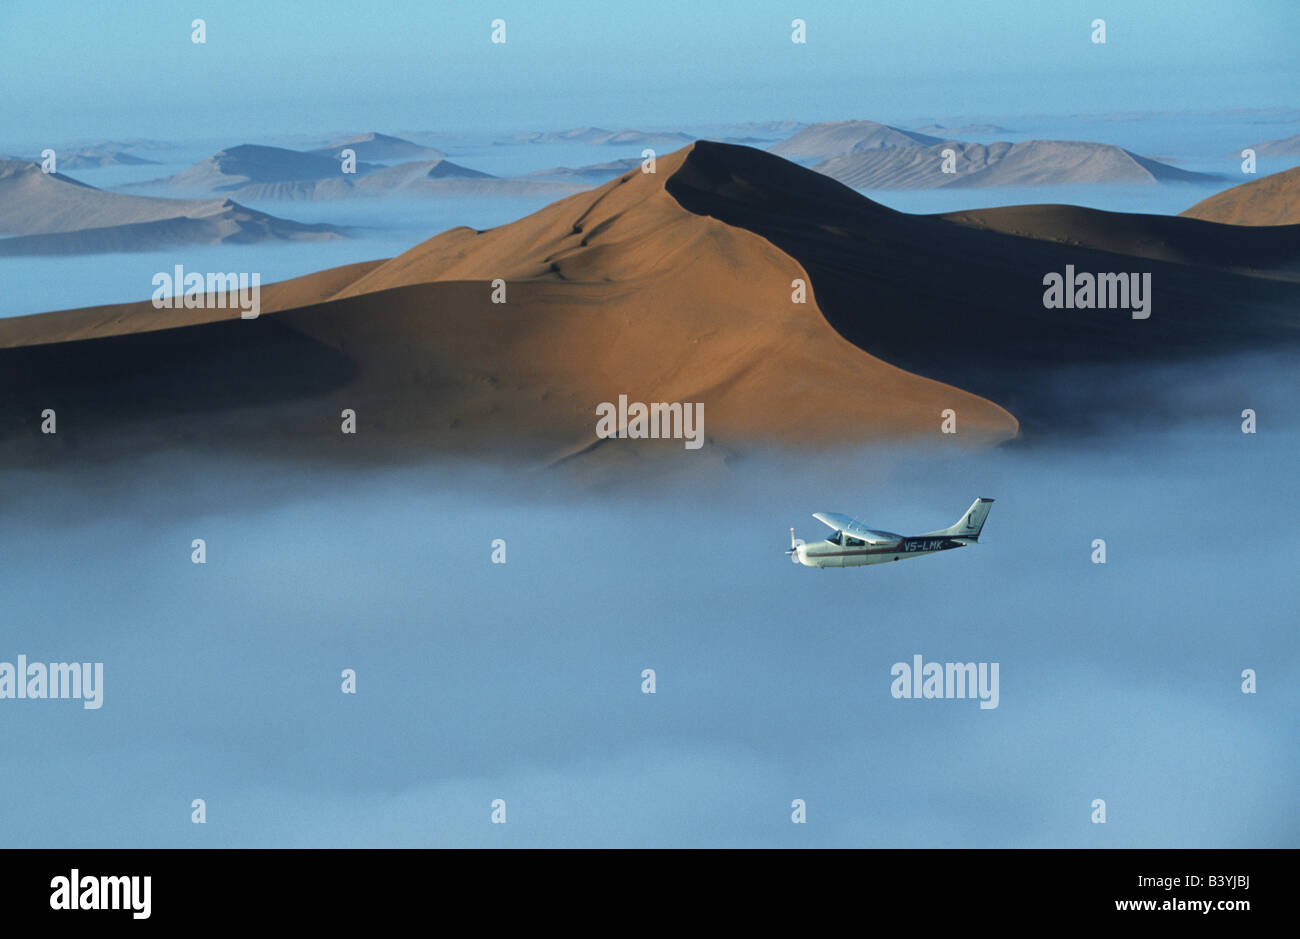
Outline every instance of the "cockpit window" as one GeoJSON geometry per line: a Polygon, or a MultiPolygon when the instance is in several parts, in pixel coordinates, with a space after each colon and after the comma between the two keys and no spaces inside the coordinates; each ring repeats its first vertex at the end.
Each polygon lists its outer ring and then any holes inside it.
{"type": "Polygon", "coordinates": [[[843,532],[836,530],[827,540],[829,542],[836,545],[843,545],[843,532]]]}
{"type": "Polygon", "coordinates": [[[845,546],[856,547],[866,547],[866,542],[862,540],[849,536],[845,536],[845,546]]]}

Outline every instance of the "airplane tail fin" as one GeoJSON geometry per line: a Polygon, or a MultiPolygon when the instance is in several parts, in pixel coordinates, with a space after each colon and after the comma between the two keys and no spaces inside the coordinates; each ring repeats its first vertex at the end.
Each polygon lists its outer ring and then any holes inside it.
{"type": "Polygon", "coordinates": [[[970,507],[957,523],[949,528],[931,533],[930,535],[967,538],[977,542],[994,499],[988,498],[978,498],[970,507]]]}

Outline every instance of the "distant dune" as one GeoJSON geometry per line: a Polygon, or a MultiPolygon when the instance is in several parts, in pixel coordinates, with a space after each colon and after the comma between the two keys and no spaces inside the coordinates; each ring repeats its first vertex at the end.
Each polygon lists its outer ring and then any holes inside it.
{"type": "Polygon", "coordinates": [[[804,161],[821,160],[840,155],[890,148],[905,148],[941,144],[944,138],[906,130],[871,121],[842,121],[813,124],[799,131],[787,139],[769,148],[769,152],[791,159],[804,161]]]}
{"type": "Polygon", "coordinates": [[[306,225],[262,213],[226,199],[193,200],[163,199],[109,192],[95,188],[61,174],[44,174],[36,163],[0,162],[0,234],[14,236],[0,239],[0,256],[138,251],[185,244],[239,243],[266,240],[323,240],[343,237],[341,231],[329,225],[306,225]]]}
{"type": "Polygon", "coordinates": [[[372,181],[383,180],[401,181],[405,183],[416,179],[425,180],[448,179],[491,179],[496,178],[489,174],[468,168],[444,159],[411,162],[394,165],[372,174],[372,181]]]}
{"type": "MultiPolygon", "coordinates": [[[[897,128],[871,121],[846,121],[811,125],[790,138],[769,148],[769,152],[806,163],[815,163],[814,169],[857,189],[900,189],[1053,185],[1076,183],[1134,183],[1211,181],[1217,177],[1184,171],[1111,145],[1077,141],[1053,141],[997,142],[987,145],[957,140],[959,132],[985,133],[1000,130],[993,125],[976,125],[939,136],[897,128]],[[950,149],[955,153],[954,174],[943,173],[944,151],[950,149]]],[[[945,131],[938,124],[926,130],[945,131]]]]}
{"type": "Polygon", "coordinates": [[[638,147],[643,146],[680,146],[691,141],[691,137],[681,132],[645,132],[627,129],[618,131],[612,131],[594,127],[585,127],[556,132],[524,132],[497,143],[506,144],[544,144],[559,143],[610,146],[638,147]]]}
{"type": "Polygon", "coordinates": [[[338,176],[327,179],[245,186],[235,192],[245,200],[329,200],[349,198],[430,197],[457,195],[535,196],[542,195],[560,196],[591,186],[592,181],[533,178],[499,178],[444,160],[401,163],[374,171],[364,176],[338,176]]]}
{"type": "MultiPolygon", "coordinates": [[[[231,194],[250,185],[264,185],[336,178],[342,175],[339,162],[331,156],[277,147],[245,144],[224,150],[171,177],[137,184],[133,188],[152,188],[189,193],[216,193],[231,194]]],[[[376,165],[358,162],[357,176],[383,169],[376,165]]]]}
{"type": "Polygon", "coordinates": [[[322,151],[306,152],[274,147],[243,145],[219,153],[172,177],[134,185],[129,188],[190,194],[201,193],[220,194],[247,201],[304,201],[341,199],[358,197],[463,195],[470,194],[517,195],[562,195],[582,187],[559,180],[521,178],[501,179],[440,158],[387,165],[358,162],[356,174],[342,172],[339,161],[322,151]]]}
{"type": "Polygon", "coordinates": [[[1271,226],[1300,224],[1300,166],[1236,186],[1199,202],[1183,212],[1182,216],[1227,224],[1243,226],[1271,226]]]}
{"type": "Polygon", "coordinates": [[[1024,220],[906,215],[879,205],[824,176],[749,147],[699,143],[659,159],[656,175],[635,170],[495,230],[452,229],[392,259],[325,271],[265,289],[260,319],[242,322],[231,309],[159,311],[146,302],[0,320],[0,458],[27,463],[177,444],[340,459],[418,459],[422,454],[450,453],[543,462],[620,460],[650,452],[691,460],[679,441],[602,440],[595,435],[596,405],[627,395],[630,401],[702,402],[709,453],[737,454],[765,444],[814,448],[912,437],[952,446],[989,445],[1021,431],[1054,432],[1134,406],[1107,382],[1062,382],[1063,368],[1104,366],[1142,375],[1158,363],[1191,362],[1244,350],[1295,347],[1300,282],[1286,274],[1300,257],[1294,230],[1256,231],[1255,253],[1272,259],[1273,270],[1260,272],[1244,242],[1231,243],[1224,264],[1209,270],[1196,261],[1237,230],[1195,220],[1167,218],[1166,247],[1141,247],[1160,232],[1148,216],[1085,215],[1086,238],[1070,240],[1078,209],[1040,206],[1024,220]],[[1042,276],[1070,265],[1085,271],[1141,271],[1152,277],[1151,318],[1134,321],[1125,309],[1045,309],[1042,276]],[[37,425],[42,406],[61,409],[58,441],[43,440],[37,425]],[[355,409],[360,429],[355,439],[338,433],[341,410],[355,409]],[[941,411],[957,413],[958,436],[940,435],[941,411]],[[792,301],[799,280],[810,287],[805,304],[792,301]],[[504,302],[492,302],[497,279],[509,290],[504,302]]]}
{"type": "Polygon", "coordinates": [[[435,148],[426,147],[402,138],[371,132],[349,137],[308,152],[338,158],[342,149],[350,149],[354,151],[358,160],[380,163],[439,160],[445,155],[435,148]]]}
{"type": "Polygon", "coordinates": [[[639,168],[642,162],[639,156],[625,159],[596,164],[592,164],[576,168],[556,167],[527,173],[524,178],[569,181],[591,185],[607,181],[628,171],[639,168]]]}
{"type": "MultiPolygon", "coordinates": [[[[145,159],[123,151],[89,147],[67,152],[57,152],[57,169],[82,169],[118,165],[157,165],[156,161],[145,159]]],[[[40,158],[33,158],[32,162],[40,163],[40,158]]]]}
{"type": "Polygon", "coordinates": [[[1217,177],[1181,170],[1110,145],[1070,141],[1033,141],[1014,143],[1001,142],[986,145],[951,141],[928,147],[898,147],[860,151],[832,158],[813,168],[857,189],[904,189],[1055,185],[1079,183],[1140,183],[1212,181],[1217,177]],[[952,174],[943,172],[944,151],[951,149],[955,155],[952,174]]]}
{"type": "MultiPolygon", "coordinates": [[[[1251,145],[1251,149],[1255,150],[1257,157],[1271,158],[1278,157],[1300,157],[1300,134],[1291,137],[1266,141],[1251,145]]],[[[1233,158],[1240,158],[1240,151],[1234,151],[1228,155],[1233,158]]]]}

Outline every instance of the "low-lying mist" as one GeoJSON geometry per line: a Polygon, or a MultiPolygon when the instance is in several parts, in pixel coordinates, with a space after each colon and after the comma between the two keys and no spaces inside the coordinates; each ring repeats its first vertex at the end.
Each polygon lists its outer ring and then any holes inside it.
{"type": "Polygon", "coordinates": [[[1257,434],[1243,434],[1233,406],[1223,420],[972,453],[957,446],[735,456],[699,474],[682,470],[709,453],[681,450],[667,473],[587,479],[580,464],[545,471],[434,464],[396,469],[331,468],[172,453],[76,470],[7,473],[0,512],[1,662],[104,662],[102,708],[67,700],[0,700],[7,771],[0,778],[0,838],[10,846],[1297,846],[1297,789],[1296,470],[1300,430],[1261,412],[1257,434]],[[996,498],[979,546],[879,566],[819,572],[789,562],[789,526],[808,541],[829,534],[810,513],[840,511],[882,529],[914,535],[952,525],[977,495],[996,498]],[[927,662],[999,662],[999,706],[983,710],[975,699],[894,699],[890,667],[917,654],[927,662]],[[1243,694],[1243,669],[1256,670],[1259,693],[1243,694]],[[506,800],[507,824],[491,824],[494,799],[506,800]],[[341,693],[343,669],[355,669],[357,694],[341,693]],[[806,801],[807,824],[790,823],[794,799],[806,801]],[[205,799],[207,823],[191,823],[192,800],[205,799]],[[206,564],[191,563],[194,538],[206,542],[206,564]],[[642,694],[643,669],[655,670],[655,694],[642,694]],[[1106,800],[1106,824],[1092,823],[1095,799],[1106,800]]]}

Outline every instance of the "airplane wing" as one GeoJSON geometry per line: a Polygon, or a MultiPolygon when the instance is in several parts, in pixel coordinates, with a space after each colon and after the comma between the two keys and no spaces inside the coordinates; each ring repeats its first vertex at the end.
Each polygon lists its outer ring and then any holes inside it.
{"type": "Polygon", "coordinates": [[[891,544],[900,541],[903,536],[888,532],[883,532],[870,529],[851,517],[838,513],[819,513],[812,514],[814,518],[833,529],[842,531],[849,535],[874,545],[891,544]]]}

